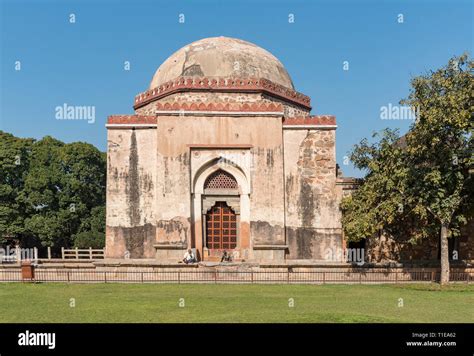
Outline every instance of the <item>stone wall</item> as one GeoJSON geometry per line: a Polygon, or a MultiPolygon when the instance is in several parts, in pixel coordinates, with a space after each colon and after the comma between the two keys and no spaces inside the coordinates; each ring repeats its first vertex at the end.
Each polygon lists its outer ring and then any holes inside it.
{"type": "Polygon", "coordinates": [[[285,129],[283,133],[284,141],[285,186],[286,198],[286,234],[289,247],[288,259],[311,259],[322,260],[327,259],[327,250],[331,249],[332,253],[342,248],[342,241],[341,220],[338,197],[336,193],[335,131],[336,130],[297,130],[285,129]]]}
{"type": "Polygon", "coordinates": [[[284,109],[284,116],[287,117],[305,117],[310,115],[310,110],[308,109],[295,104],[290,103],[284,100],[278,99],[268,95],[264,94],[260,94],[259,93],[261,102],[268,103],[277,103],[282,105],[284,109]]]}
{"type": "MultiPolygon", "coordinates": [[[[417,244],[396,241],[391,237],[385,234],[378,235],[366,240],[365,246],[368,262],[376,262],[374,263],[393,261],[409,262],[424,261],[437,261],[439,258],[439,236],[434,236],[423,239],[417,244]]],[[[457,251],[457,260],[474,261],[474,219],[471,219],[466,226],[461,229],[461,236],[456,239],[450,240],[450,257],[454,258],[453,251],[457,251]]]]}
{"type": "Polygon", "coordinates": [[[155,223],[154,211],[155,207],[156,169],[156,129],[108,129],[107,181],[107,205],[106,228],[106,258],[129,258],[154,257],[155,223]]]}
{"type": "Polygon", "coordinates": [[[156,208],[157,230],[157,243],[163,245],[162,251],[157,251],[157,259],[176,259],[183,251],[167,249],[165,245],[190,246],[192,239],[197,243],[202,236],[200,220],[193,211],[191,191],[190,160],[191,147],[219,148],[223,150],[234,147],[249,147],[251,158],[250,178],[249,213],[247,224],[243,219],[240,229],[241,233],[249,231],[253,244],[284,244],[284,211],[282,121],[282,116],[227,116],[223,113],[218,116],[159,116],[157,130],[160,139],[157,148],[157,166],[162,167],[157,174],[157,195],[159,203],[156,208]],[[196,226],[191,225],[195,219],[196,226]]]}
{"type": "Polygon", "coordinates": [[[237,103],[241,104],[246,103],[256,103],[261,101],[261,95],[257,93],[222,93],[208,92],[200,91],[202,92],[197,92],[175,93],[141,107],[136,110],[136,114],[143,114],[154,115],[156,111],[156,107],[158,103],[164,104],[169,103],[171,104],[176,103],[185,103],[189,104],[196,103],[237,103]]]}
{"type": "Polygon", "coordinates": [[[300,117],[309,115],[309,110],[298,105],[260,93],[225,93],[205,92],[201,91],[197,92],[175,93],[158,100],[152,102],[136,109],[136,115],[155,115],[156,111],[156,107],[158,103],[163,105],[167,103],[171,104],[176,103],[185,103],[189,105],[193,103],[199,104],[200,103],[219,103],[228,104],[226,103],[245,104],[263,103],[268,104],[273,103],[282,105],[285,116],[290,117],[296,116],[300,117]]]}
{"type": "Polygon", "coordinates": [[[459,259],[464,260],[474,261],[474,218],[471,218],[465,226],[461,230],[461,236],[459,239],[459,259]]]}
{"type": "MultiPolygon", "coordinates": [[[[415,244],[397,241],[392,237],[386,234],[378,234],[364,241],[365,249],[366,261],[373,263],[398,262],[408,262],[417,264],[421,262],[430,261],[434,262],[439,260],[439,236],[433,236],[429,238],[425,238],[415,244]]],[[[474,219],[470,219],[468,223],[461,228],[461,236],[456,239],[450,240],[449,244],[452,258],[452,250],[458,251],[457,260],[462,261],[474,261],[474,219]]],[[[362,180],[341,176],[337,178],[337,188],[340,199],[353,193],[362,182],[362,180]]],[[[407,240],[411,237],[407,236],[407,240]]]]}

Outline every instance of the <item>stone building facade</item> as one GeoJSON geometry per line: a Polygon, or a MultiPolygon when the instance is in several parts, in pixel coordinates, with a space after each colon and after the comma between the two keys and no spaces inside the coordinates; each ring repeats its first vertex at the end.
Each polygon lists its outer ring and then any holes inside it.
{"type": "Polygon", "coordinates": [[[108,147],[106,256],[110,258],[152,258],[174,262],[181,259],[187,248],[195,248],[200,260],[217,260],[224,250],[233,254],[235,260],[256,261],[276,261],[305,259],[328,260],[327,250],[340,250],[343,244],[339,204],[343,193],[345,181],[337,178],[335,154],[336,121],[334,116],[312,116],[310,98],[296,91],[290,77],[280,61],[264,49],[242,40],[219,37],[200,40],[178,50],[158,68],[148,90],[136,96],[133,115],[111,115],[107,121],[108,147]]]}

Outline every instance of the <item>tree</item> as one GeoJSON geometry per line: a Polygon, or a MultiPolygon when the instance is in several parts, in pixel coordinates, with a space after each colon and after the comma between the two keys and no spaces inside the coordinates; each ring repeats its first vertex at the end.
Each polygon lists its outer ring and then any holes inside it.
{"type": "Polygon", "coordinates": [[[31,147],[35,141],[31,139],[24,139],[18,138],[10,134],[0,131],[0,243],[4,242],[5,236],[16,236],[24,233],[24,221],[25,215],[24,208],[17,200],[19,192],[23,189],[25,176],[29,169],[31,147]]]}
{"type": "Polygon", "coordinates": [[[87,226],[94,229],[94,233],[103,233],[105,226],[105,217],[101,212],[105,205],[105,184],[106,156],[90,144],[78,142],[67,144],[48,136],[39,141],[18,139],[8,134],[0,133],[0,168],[7,173],[2,175],[0,183],[0,236],[15,236],[25,246],[47,246],[59,248],[72,246],[79,233],[87,233],[87,226]],[[23,152],[25,165],[18,167],[10,162],[19,154],[23,152]],[[95,219],[95,226],[83,222],[95,219]],[[96,227],[102,223],[102,228],[96,227]],[[91,214],[97,214],[96,218],[91,214]]]}
{"type": "Polygon", "coordinates": [[[75,236],[74,241],[74,247],[81,248],[87,248],[91,247],[93,248],[100,249],[105,247],[105,217],[106,213],[105,206],[98,206],[93,208],[89,217],[82,222],[78,232],[75,236]]]}
{"type": "Polygon", "coordinates": [[[408,98],[401,103],[418,109],[419,117],[407,136],[407,153],[410,170],[409,179],[410,195],[419,215],[424,216],[430,215],[440,227],[441,267],[441,285],[449,282],[449,265],[448,238],[459,234],[459,224],[466,223],[468,212],[472,210],[473,198],[473,180],[468,170],[473,167],[473,130],[474,126],[472,102],[472,94],[474,90],[474,79],[473,74],[474,62],[465,54],[461,56],[452,58],[447,65],[433,72],[414,78],[411,82],[412,88],[408,98]]]}
{"type": "MultiPolygon", "coordinates": [[[[379,141],[369,146],[367,138],[355,146],[350,156],[351,160],[356,168],[367,171],[363,184],[352,195],[343,200],[342,206],[343,212],[343,224],[346,235],[350,241],[358,241],[374,234],[395,219],[398,207],[402,200],[389,188],[400,184],[401,180],[397,182],[395,178],[401,176],[405,168],[401,162],[400,153],[394,146],[398,137],[397,131],[392,131],[387,129],[381,133],[382,136],[379,141]],[[396,175],[392,176],[395,171],[396,175]]],[[[380,134],[373,134],[374,139],[380,134]]]]}
{"type": "Polygon", "coordinates": [[[473,207],[473,180],[468,170],[473,167],[473,118],[470,100],[474,87],[472,72],[473,62],[465,55],[451,59],[446,66],[436,71],[414,78],[411,83],[412,87],[409,97],[400,103],[416,108],[419,116],[406,135],[400,138],[397,131],[385,130],[379,141],[370,145],[366,139],[355,146],[350,156],[356,167],[363,170],[367,173],[359,190],[350,197],[344,200],[342,205],[344,230],[350,241],[373,236],[378,231],[383,230],[398,238],[409,233],[411,243],[438,233],[440,237],[441,261],[441,284],[449,282],[449,265],[448,238],[459,234],[460,225],[465,224],[473,207]]]}

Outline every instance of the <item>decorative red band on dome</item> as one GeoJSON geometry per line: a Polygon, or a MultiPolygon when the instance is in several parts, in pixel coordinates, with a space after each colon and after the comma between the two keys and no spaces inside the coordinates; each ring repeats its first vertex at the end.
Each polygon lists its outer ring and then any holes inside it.
{"type": "Polygon", "coordinates": [[[297,117],[286,117],[283,122],[283,126],[290,125],[303,125],[301,126],[308,125],[336,125],[336,117],[331,115],[317,115],[319,116],[297,117]]]}
{"type": "Polygon", "coordinates": [[[150,124],[152,125],[157,124],[157,120],[156,116],[144,115],[110,115],[107,120],[107,124],[150,124]]]}
{"type": "MultiPolygon", "coordinates": [[[[212,103],[206,104],[202,103],[198,105],[195,103],[188,105],[185,103],[181,104],[175,103],[171,104],[169,103],[163,104],[159,102],[156,106],[157,110],[163,110],[178,111],[182,110],[197,111],[224,111],[261,112],[277,112],[283,109],[281,104],[276,104],[272,103],[268,104],[238,104],[234,105],[228,103],[224,104],[220,103],[212,103]]],[[[296,117],[285,117],[283,123],[284,126],[295,125],[336,125],[336,117],[331,115],[322,115],[318,116],[296,117]]],[[[157,116],[149,115],[110,115],[107,120],[107,124],[148,124],[153,125],[157,123],[157,116]]]]}
{"type": "Polygon", "coordinates": [[[135,98],[134,109],[139,108],[153,101],[175,93],[186,91],[196,91],[200,90],[228,92],[262,92],[299,105],[307,109],[311,109],[310,100],[308,96],[266,79],[262,78],[248,78],[244,79],[240,78],[206,78],[184,77],[181,77],[139,94],[135,98]]]}
{"type": "Polygon", "coordinates": [[[237,103],[190,103],[192,104],[175,102],[173,103],[161,103],[159,101],[156,105],[156,110],[169,111],[211,111],[234,112],[283,112],[283,104],[267,103],[243,103],[245,104],[237,103]]]}

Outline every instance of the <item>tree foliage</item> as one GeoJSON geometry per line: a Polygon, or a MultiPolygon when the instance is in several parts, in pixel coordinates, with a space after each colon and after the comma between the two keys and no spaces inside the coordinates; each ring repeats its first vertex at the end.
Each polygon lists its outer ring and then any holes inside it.
{"type": "Polygon", "coordinates": [[[18,194],[23,190],[25,177],[28,171],[31,152],[31,148],[35,140],[29,139],[21,139],[0,131],[0,233],[0,243],[3,242],[6,236],[16,236],[24,233],[24,229],[25,207],[17,201],[18,194]]]}
{"type": "Polygon", "coordinates": [[[447,254],[447,238],[459,235],[460,228],[472,215],[474,201],[473,196],[474,189],[472,173],[473,163],[473,119],[472,96],[474,90],[473,61],[466,54],[453,58],[442,68],[412,79],[410,95],[400,102],[416,110],[418,117],[404,136],[400,137],[397,131],[386,129],[380,134],[375,134],[376,142],[371,144],[365,139],[355,146],[349,157],[356,167],[364,171],[366,175],[360,189],[342,203],[344,231],[349,240],[357,241],[363,238],[369,238],[379,231],[389,232],[396,239],[405,239],[409,235],[409,241],[414,243],[423,238],[440,238],[442,259],[442,280],[446,278],[446,270],[449,271],[449,262],[447,254]]]}
{"type": "Polygon", "coordinates": [[[92,224],[88,221],[105,217],[101,213],[105,205],[105,180],[106,160],[105,155],[90,144],[79,142],[67,144],[48,136],[38,141],[18,138],[0,131],[0,225],[0,238],[14,237],[23,244],[57,247],[68,247],[73,245],[78,235],[89,231],[104,233],[105,218],[92,224]]]}
{"type": "Polygon", "coordinates": [[[472,207],[473,180],[468,170],[473,167],[473,150],[474,146],[473,135],[474,122],[473,118],[472,95],[474,91],[474,79],[473,75],[474,63],[467,55],[451,58],[446,66],[434,72],[414,78],[411,83],[412,89],[408,98],[401,103],[419,108],[420,117],[407,135],[407,146],[408,164],[410,168],[409,182],[412,192],[412,202],[416,207],[420,215],[429,215],[440,223],[447,225],[453,236],[459,233],[459,224],[466,223],[466,215],[472,207]]]}

